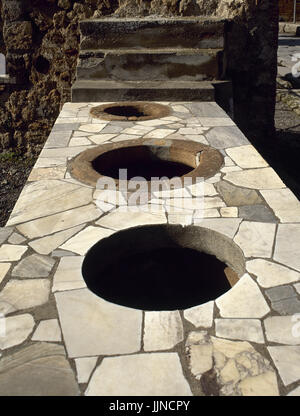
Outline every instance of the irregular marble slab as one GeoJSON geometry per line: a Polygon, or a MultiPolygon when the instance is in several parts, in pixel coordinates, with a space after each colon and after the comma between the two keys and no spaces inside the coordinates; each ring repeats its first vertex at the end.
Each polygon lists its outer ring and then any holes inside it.
{"type": "Polygon", "coordinates": [[[261,292],[258,286],[249,275],[245,274],[228,292],[216,299],[216,304],[219,308],[221,317],[228,318],[263,318],[270,310],[270,309],[261,292]]]}
{"type": "Polygon", "coordinates": [[[158,312],[145,312],[144,329],[144,351],[154,351],[171,349],[183,340],[183,327],[180,315],[178,311],[162,311],[158,312]]]}
{"type": "Polygon", "coordinates": [[[293,345],[300,345],[300,335],[299,324],[297,324],[297,320],[292,317],[294,316],[271,316],[264,320],[264,323],[267,340],[271,342],[275,342],[280,344],[293,345]]]}
{"type": "Polygon", "coordinates": [[[215,319],[216,331],[216,335],[223,338],[241,340],[259,343],[264,343],[264,339],[261,322],[257,319],[215,319]]]}
{"type": "Polygon", "coordinates": [[[32,341],[39,341],[56,342],[60,342],[61,340],[61,332],[59,324],[57,319],[47,319],[49,320],[44,320],[40,322],[32,337],[32,341]]]}
{"type": "Polygon", "coordinates": [[[300,379],[300,346],[269,346],[268,350],[272,358],[282,380],[285,386],[297,381],[300,379]]]}
{"type": "Polygon", "coordinates": [[[99,227],[89,226],[75,236],[59,247],[60,249],[71,251],[81,255],[85,255],[90,248],[99,241],[104,238],[108,237],[114,233],[114,231],[105,228],[99,227]]]}
{"type": "Polygon", "coordinates": [[[300,258],[299,254],[300,240],[300,224],[279,224],[277,233],[276,240],[274,255],[274,260],[275,260],[285,265],[300,271],[300,258]]]}
{"type": "Polygon", "coordinates": [[[3,244],[0,248],[0,262],[7,262],[16,261],[20,260],[24,253],[28,250],[28,246],[17,245],[3,244]]]}
{"type": "Polygon", "coordinates": [[[191,396],[192,394],[188,383],[183,374],[181,364],[177,353],[148,353],[144,354],[108,358],[104,358],[101,364],[95,371],[91,379],[85,394],[87,396],[191,396]]]}
{"type": "Polygon", "coordinates": [[[300,204],[298,200],[292,192],[287,188],[276,190],[269,190],[261,191],[263,196],[269,205],[273,210],[275,214],[280,220],[282,222],[298,222],[300,219],[300,204]]]}
{"type": "Polygon", "coordinates": [[[12,225],[32,220],[37,218],[44,217],[80,206],[85,205],[92,201],[92,190],[88,188],[68,183],[58,180],[43,180],[31,183],[24,188],[16,204],[8,222],[8,225],[12,225]]]}
{"type": "Polygon", "coordinates": [[[239,228],[238,232],[234,238],[234,242],[240,246],[244,253],[246,257],[263,257],[270,258],[272,254],[273,243],[275,235],[276,225],[268,223],[256,222],[244,221],[239,228]]]}
{"type": "Polygon", "coordinates": [[[23,314],[21,315],[11,316],[6,318],[0,317],[0,350],[4,350],[20,344],[24,342],[28,337],[33,330],[35,323],[33,317],[29,314],[23,314]]]}
{"type": "Polygon", "coordinates": [[[63,257],[60,261],[57,269],[54,276],[53,284],[52,288],[52,292],[70,290],[74,289],[85,288],[86,286],[85,282],[82,276],[81,271],[82,263],[85,257],[79,256],[72,256],[68,257],[63,257]]]}
{"type": "Polygon", "coordinates": [[[49,297],[50,287],[50,281],[47,279],[37,279],[17,280],[13,280],[13,279],[8,282],[0,293],[0,313],[7,314],[16,311],[29,308],[38,306],[43,304],[47,302],[49,297]]]}
{"type": "Polygon", "coordinates": [[[300,273],[290,269],[282,265],[265,260],[261,259],[255,259],[247,262],[246,264],[246,268],[249,273],[252,273],[257,276],[257,281],[261,287],[267,288],[277,286],[294,282],[300,280],[300,273]]]}
{"type": "Polygon", "coordinates": [[[31,239],[33,238],[42,237],[57,232],[68,229],[83,223],[90,222],[100,217],[102,213],[93,203],[89,205],[77,208],[43,218],[31,221],[27,223],[17,226],[18,230],[31,239]]]}
{"type": "Polygon", "coordinates": [[[12,277],[25,277],[29,278],[42,277],[48,277],[56,261],[49,257],[43,256],[36,254],[34,254],[24,258],[14,268],[12,272],[12,277]]]}
{"type": "Polygon", "coordinates": [[[77,377],[78,383],[87,383],[89,380],[90,376],[94,369],[96,365],[98,358],[99,357],[82,357],[84,358],[79,358],[75,359],[75,363],[77,372],[77,377]]]}
{"type": "Polygon", "coordinates": [[[54,234],[50,236],[40,238],[29,243],[30,246],[37,252],[41,254],[47,255],[64,243],[70,238],[77,233],[83,229],[84,225],[80,225],[54,234]]]}
{"type": "Polygon", "coordinates": [[[79,289],[70,291],[58,292],[55,295],[62,331],[69,357],[75,358],[92,356],[97,355],[111,355],[133,353],[139,351],[141,347],[142,311],[131,309],[110,303],[96,296],[87,289],[79,289]]]}
{"type": "Polygon", "coordinates": [[[203,327],[208,328],[212,326],[213,322],[213,317],[214,303],[215,302],[211,301],[201,305],[197,306],[184,310],[184,318],[190,322],[196,327],[203,327]]]}
{"type": "Polygon", "coordinates": [[[5,277],[9,269],[10,269],[11,263],[0,263],[0,284],[5,277]]]}
{"type": "Polygon", "coordinates": [[[285,186],[283,182],[272,168],[269,167],[267,168],[249,169],[241,171],[227,173],[224,177],[224,179],[236,185],[252,189],[262,189],[260,190],[269,189],[275,189],[284,188],[285,186]]]}
{"type": "Polygon", "coordinates": [[[246,169],[253,168],[258,168],[267,167],[268,165],[266,161],[262,157],[252,145],[244,145],[246,146],[241,146],[229,148],[226,149],[226,152],[236,164],[242,168],[246,169]]]}

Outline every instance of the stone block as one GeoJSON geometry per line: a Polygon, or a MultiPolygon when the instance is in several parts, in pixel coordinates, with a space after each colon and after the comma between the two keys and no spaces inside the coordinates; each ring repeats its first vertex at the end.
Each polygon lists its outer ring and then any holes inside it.
{"type": "Polygon", "coordinates": [[[194,19],[176,18],[168,19],[164,18],[148,19],[130,19],[110,18],[90,20],[85,20],[80,22],[80,28],[82,36],[81,49],[97,49],[132,48],[136,49],[157,47],[164,48],[186,47],[191,48],[223,48],[224,42],[224,29],[225,21],[215,18],[203,18],[192,18],[194,19]]]}
{"type": "Polygon", "coordinates": [[[120,51],[110,51],[96,54],[103,56],[96,57],[82,54],[77,70],[77,79],[88,79],[92,80],[99,79],[126,80],[130,81],[145,80],[187,80],[200,81],[219,77],[219,60],[218,52],[202,50],[188,50],[164,51],[151,50],[133,51],[125,51],[121,53],[120,51]]]}

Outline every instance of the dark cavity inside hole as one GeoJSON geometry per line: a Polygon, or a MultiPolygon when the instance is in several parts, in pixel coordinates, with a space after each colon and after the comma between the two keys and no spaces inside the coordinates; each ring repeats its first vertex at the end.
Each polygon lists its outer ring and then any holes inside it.
{"type": "Polygon", "coordinates": [[[132,254],[111,263],[98,272],[99,261],[97,255],[92,256],[83,266],[83,275],[90,289],[101,298],[113,303],[141,310],[171,310],[184,309],[210,301],[220,296],[231,288],[224,271],[227,266],[214,256],[190,248],[178,247],[168,247],[132,254]]]}
{"type": "Polygon", "coordinates": [[[133,117],[137,117],[137,118],[146,116],[148,115],[141,111],[136,107],[134,106],[116,106],[112,107],[108,107],[103,111],[111,115],[118,116],[127,117],[125,118],[133,117]]]}
{"type": "Polygon", "coordinates": [[[99,173],[104,176],[107,176],[115,179],[119,179],[119,169],[127,169],[127,179],[129,180],[138,176],[145,178],[148,182],[153,177],[163,177],[172,178],[177,176],[180,177],[192,171],[195,168],[183,163],[166,159],[167,155],[164,155],[158,151],[156,153],[151,147],[143,146],[133,146],[135,147],[122,148],[116,149],[105,153],[96,158],[92,163],[93,168],[99,173]]]}
{"type": "Polygon", "coordinates": [[[48,60],[42,56],[39,56],[36,60],[34,65],[36,69],[39,73],[47,74],[49,72],[50,64],[48,60]]]}

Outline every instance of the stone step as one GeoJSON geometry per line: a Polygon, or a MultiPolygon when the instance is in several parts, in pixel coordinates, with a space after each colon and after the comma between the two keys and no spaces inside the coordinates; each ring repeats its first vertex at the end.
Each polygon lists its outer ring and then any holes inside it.
{"type": "Polygon", "coordinates": [[[128,48],[138,50],[144,48],[179,48],[207,48],[218,49],[224,47],[224,33],[227,20],[209,17],[194,17],[192,18],[158,18],[152,19],[148,18],[136,19],[105,18],[84,20],[80,22],[81,40],[80,49],[101,49],[128,48]]]}
{"type": "Polygon", "coordinates": [[[80,53],[77,69],[77,79],[82,80],[87,80],[106,79],[130,81],[147,80],[175,80],[198,81],[216,79],[221,77],[223,69],[223,55],[222,50],[218,49],[209,50],[201,49],[189,49],[175,50],[171,52],[166,50],[147,50],[143,49],[138,51],[134,50],[128,51],[111,50],[107,51],[84,51],[80,53]]]}
{"type": "Polygon", "coordinates": [[[73,84],[72,91],[72,102],[94,102],[117,101],[146,101],[150,100],[161,101],[215,101],[215,91],[212,83],[205,81],[196,82],[180,81],[145,81],[141,82],[137,81],[117,81],[99,80],[95,81],[87,80],[78,80],[73,84]]]}

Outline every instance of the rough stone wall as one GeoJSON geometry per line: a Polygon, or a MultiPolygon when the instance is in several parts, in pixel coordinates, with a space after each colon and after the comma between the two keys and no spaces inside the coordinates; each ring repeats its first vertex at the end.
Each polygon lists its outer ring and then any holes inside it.
{"type": "Polygon", "coordinates": [[[266,137],[272,133],[275,102],[276,73],[277,61],[276,55],[278,23],[278,0],[79,0],[75,2],[67,0],[0,0],[1,22],[3,29],[3,35],[0,39],[0,51],[6,54],[8,74],[16,79],[16,84],[5,86],[8,98],[5,103],[0,104],[0,150],[18,146],[30,152],[38,151],[48,135],[62,104],[70,98],[70,87],[74,79],[79,46],[79,38],[78,21],[87,18],[113,14],[120,16],[141,16],[154,15],[171,16],[212,15],[234,19],[227,42],[228,64],[227,78],[232,78],[234,87],[235,113],[237,123],[254,137],[266,137]]]}

